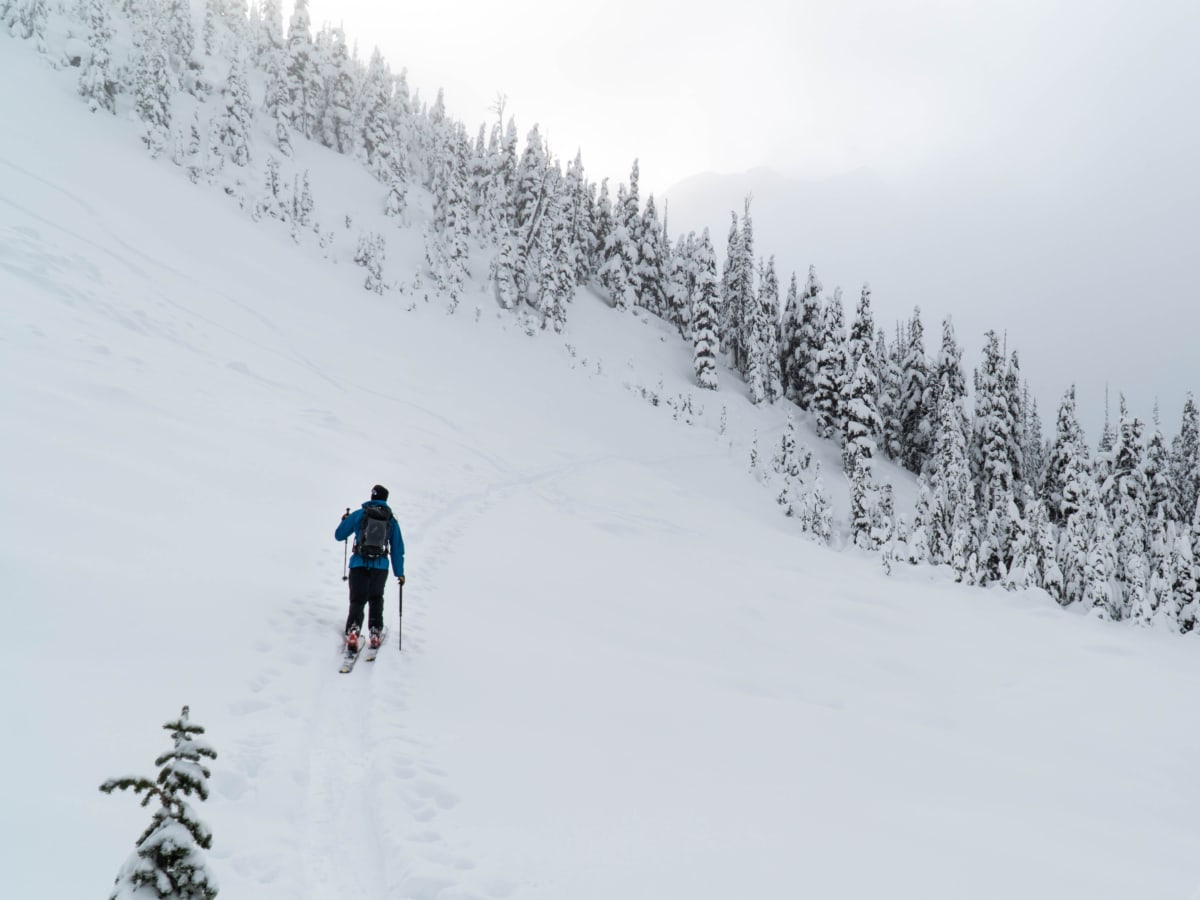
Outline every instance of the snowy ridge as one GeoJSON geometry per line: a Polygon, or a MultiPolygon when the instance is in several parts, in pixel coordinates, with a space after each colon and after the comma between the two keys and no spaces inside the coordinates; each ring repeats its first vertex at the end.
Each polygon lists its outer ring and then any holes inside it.
{"type": "MultiPolygon", "coordinates": [[[[0,642],[12,785],[0,810],[0,882],[4,896],[87,896],[105,891],[145,822],[145,810],[95,789],[114,773],[145,768],[162,748],[157,724],[187,702],[216,750],[212,799],[198,808],[216,835],[209,858],[227,898],[512,898],[522,900],[749,896],[1047,898],[1187,897],[1196,891],[1197,729],[1188,711],[1200,685],[1195,641],[1063,613],[1042,592],[965,589],[941,569],[899,566],[886,578],[877,554],[819,547],[778,511],[773,492],[747,489],[750,441],[774,446],[785,429],[780,415],[730,391],[701,397],[693,426],[641,398],[643,388],[670,397],[691,393],[691,353],[658,318],[615,313],[588,290],[575,294],[568,336],[530,339],[482,279],[467,281],[458,310],[369,292],[343,254],[327,259],[144,155],[126,121],[85,114],[73,89],[20,44],[0,36],[0,80],[17,85],[0,145],[0,417],[6,436],[0,503],[0,568],[15,617],[0,642]],[[409,546],[403,649],[343,677],[333,671],[346,602],[334,526],[377,480],[388,485],[409,546]],[[73,535],[67,559],[39,523],[65,502],[73,535]]],[[[368,178],[345,160],[310,147],[313,183],[351,208],[369,208],[368,178]]],[[[389,250],[396,270],[417,271],[423,250],[414,240],[389,250]]],[[[812,440],[827,473],[840,471],[837,448],[812,440]]],[[[844,526],[849,491],[830,477],[833,504],[844,526]]],[[[902,508],[915,501],[914,483],[895,471],[902,508]]],[[[395,623],[395,586],[384,614],[395,623]]]]}

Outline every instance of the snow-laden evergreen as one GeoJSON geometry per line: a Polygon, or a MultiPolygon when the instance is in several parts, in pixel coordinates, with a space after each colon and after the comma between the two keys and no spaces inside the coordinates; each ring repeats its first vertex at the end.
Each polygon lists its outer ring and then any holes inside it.
{"type": "Polygon", "coordinates": [[[155,806],[151,822],[135,843],[136,849],[119,871],[109,900],[138,900],[142,898],[160,898],[164,900],[213,900],[218,894],[217,880],[202,852],[212,848],[213,834],[208,825],[200,818],[190,800],[207,801],[212,773],[205,760],[216,760],[217,753],[208,742],[200,738],[206,729],[190,722],[188,706],[184,706],[178,718],[165,723],[162,727],[171,733],[173,749],[155,758],[155,763],[160,769],[155,779],[138,776],[126,776],[107,780],[99,788],[104,793],[129,790],[142,797],[141,806],[155,806]]]}
{"type": "Polygon", "coordinates": [[[694,304],[690,316],[690,323],[693,345],[693,366],[698,384],[703,388],[714,390],[718,385],[718,357],[720,346],[718,327],[720,298],[715,255],[707,228],[701,235],[695,258],[696,278],[694,304]]]}

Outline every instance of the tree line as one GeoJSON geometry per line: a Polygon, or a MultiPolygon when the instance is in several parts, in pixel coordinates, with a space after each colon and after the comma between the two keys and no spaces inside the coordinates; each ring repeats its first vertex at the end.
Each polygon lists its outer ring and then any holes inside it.
{"type": "MultiPolygon", "coordinates": [[[[671,236],[653,196],[640,197],[636,160],[625,183],[589,180],[579,153],[565,165],[534,125],[522,141],[501,97],[474,135],[447,113],[442,93],[426,104],[375,50],[364,64],[336,25],[313,30],[306,0],[299,0],[285,25],[279,0],[206,0],[199,10],[187,0],[89,0],[53,7],[45,0],[0,0],[0,22],[16,37],[31,40],[55,67],[76,67],[79,94],[94,113],[133,113],[148,153],[168,156],[194,181],[218,185],[253,216],[286,222],[296,240],[313,240],[326,249],[335,239],[304,172],[293,164],[295,141],[311,141],[358,161],[377,182],[379,210],[400,228],[413,227],[410,193],[422,189],[431,203],[424,227],[425,277],[455,306],[470,278],[471,259],[486,255],[497,303],[521,318],[529,330],[563,330],[576,287],[593,284],[620,310],[638,306],[670,323],[690,346],[697,385],[714,390],[723,372],[736,374],[753,404],[789,403],[811,420],[818,437],[837,443],[852,493],[848,528],[854,544],[911,562],[949,565],[966,584],[1042,587],[1064,605],[1081,605],[1113,620],[1163,621],[1186,633],[1196,625],[1200,574],[1200,414],[1189,395],[1177,435],[1167,442],[1156,410],[1150,424],[1130,413],[1121,399],[1118,418],[1091,448],[1077,421],[1074,387],[1063,395],[1053,434],[1044,436],[1037,406],[1021,373],[1018,355],[995,330],[985,334],[982,359],[969,387],[952,321],[944,320],[937,349],[929,351],[919,309],[889,330],[875,325],[870,287],[863,285],[849,323],[841,288],[827,295],[814,268],[781,286],[774,259],[757,256],[750,199],[732,214],[721,264],[709,230],[671,236]],[[891,460],[918,476],[921,496],[912,518],[895,514],[889,485],[878,483],[874,461],[891,460]]],[[[769,463],[783,481],[779,504],[819,538],[830,539],[833,518],[820,467],[799,443],[791,420],[769,463]]],[[[387,234],[360,232],[352,254],[368,291],[404,290],[386,276],[387,234]]]]}

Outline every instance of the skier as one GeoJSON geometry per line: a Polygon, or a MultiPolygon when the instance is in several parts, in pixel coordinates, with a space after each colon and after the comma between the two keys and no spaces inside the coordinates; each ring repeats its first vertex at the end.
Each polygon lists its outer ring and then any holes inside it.
{"type": "Polygon", "coordinates": [[[340,542],[355,534],[355,542],[349,562],[349,611],[345,629],[347,649],[357,653],[364,616],[364,607],[368,607],[369,645],[377,648],[382,640],[384,592],[386,585],[390,547],[391,567],[400,585],[404,586],[404,545],[400,528],[387,502],[389,492],[386,487],[377,484],[372,488],[370,500],[362,504],[360,509],[345,514],[335,531],[335,539],[340,542]]]}

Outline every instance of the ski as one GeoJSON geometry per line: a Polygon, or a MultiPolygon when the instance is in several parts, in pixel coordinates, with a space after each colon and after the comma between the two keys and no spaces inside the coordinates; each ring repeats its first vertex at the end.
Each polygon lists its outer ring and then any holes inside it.
{"type": "Polygon", "coordinates": [[[358,650],[352,652],[348,648],[344,648],[340,666],[338,672],[344,674],[352,671],[360,657],[367,662],[375,661],[387,635],[386,627],[381,635],[379,647],[369,647],[369,638],[365,636],[360,636],[360,646],[358,650]]]}
{"type": "Polygon", "coordinates": [[[341,663],[338,671],[343,674],[351,672],[362,652],[362,646],[357,650],[351,651],[348,647],[344,647],[341,663]]]}
{"type": "Polygon", "coordinates": [[[387,628],[385,627],[381,633],[379,645],[375,647],[370,647],[368,638],[368,645],[363,651],[364,662],[373,662],[376,658],[387,636],[387,628]]]}

